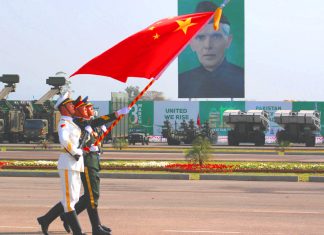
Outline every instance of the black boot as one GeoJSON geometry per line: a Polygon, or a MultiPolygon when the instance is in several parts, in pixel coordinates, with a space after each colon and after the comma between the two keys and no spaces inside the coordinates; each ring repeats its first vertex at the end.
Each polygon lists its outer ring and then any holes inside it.
{"type": "Polygon", "coordinates": [[[72,229],[73,235],[87,235],[84,233],[82,233],[81,227],[78,220],[77,215],[75,211],[70,211],[72,212],[68,212],[64,214],[64,215],[68,222],[71,229],[72,229]]]}
{"type": "Polygon", "coordinates": [[[100,227],[104,230],[111,233],[111,229],[110,228],[105,226],[101,224],[100,218],[98,215],[98,222],[100,227]]]}
{"type": "Polygon", "coordinates": [[[65,211],[64,210],[63,205],[59,202],[53,207],[43,216],[37,218],[38,223],[41,225],[41,228],[44,235],[48,235],[48,228],[51,223],[61,214],[65,211]]]}
{"type": "Polygon", "coordinates": [[[71,229],[70,229],[68,221],[65,215],[65,213],[62,213],[60,216],[62,223],[63,221],[63,226],[67,233],[70,233],[71,231],[71,229]]]}
{"type": "MultiPolygon", "coordinates": [[[[83,195],[78,199],[80,200],[76,203],[75,208],[75,212],[76,210],[77,215],[81,213],[82,211],[86,209],[87,205],[87,199],[85,195],[83,195]]],[[[63,223],[63,226],[67,233],[70,233],[71,231],[71,230],[68,223],[67,219],[66,219],[64,214],[61,214],[60,217],[63,223]]]]}
{"type": "Polygon", "coordinates": [[[97,208],[93,208],[89,207],[87,209],[89,217],[92,227],[92,234],[95,235],[110,235],[111,230],[108,228],[106,228],[110,230],[105,230],[100,224],[99,216],[98,213],[97,208]]]}

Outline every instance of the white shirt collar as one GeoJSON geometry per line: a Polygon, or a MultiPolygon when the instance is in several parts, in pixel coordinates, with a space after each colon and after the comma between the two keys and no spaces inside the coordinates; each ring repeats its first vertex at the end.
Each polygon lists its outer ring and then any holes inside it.
{"type": "Polygon", "coordinates": [[[73,118],[69,116],[61,116],[62,119],[69,121],[73,121],[73,118]]]}

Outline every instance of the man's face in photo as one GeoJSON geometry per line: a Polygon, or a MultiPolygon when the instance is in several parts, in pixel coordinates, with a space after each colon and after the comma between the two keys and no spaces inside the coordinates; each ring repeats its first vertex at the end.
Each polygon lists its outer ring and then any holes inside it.
{"type": "Polygon", "coordinates": [[[197,55],[200,62],[204,67],[207,71],[212,71],[218,67],[222,63],[225,56],[225,51],[230,45],[232,40],[232,36],[230,34],[230,25],[220,23],[219,31],[215,31],[212,23],[208,23],[192,40],[190,44],[192,49],[197,55]]]}

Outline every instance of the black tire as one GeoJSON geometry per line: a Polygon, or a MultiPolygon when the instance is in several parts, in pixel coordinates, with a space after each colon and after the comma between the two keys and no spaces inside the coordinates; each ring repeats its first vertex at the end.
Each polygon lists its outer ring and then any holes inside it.
{"type": "Polygon", "coordinates": [[[286,141],[290,140],[289,139],[285,131],[286,130],[282,130],[278,132],[277,131],[276,137],[278,145],[279,144],[282,142],[286,141]]]}
{"type": "Polygon", "coordinates": [[[239,145],[239,141],[236,139],[235,132],[231,130],[231,131],[228,132],[228,145],[231,146],[237,146],[239,145]]]}
{"type": "Polygon", "coordinates": [[[265,144],[265,134],[260,132],[256,134],[255,146],[264,146],[265,144]]]}
{"type": "Polygon", "coordinates": [[[306,147],[314,147],[316,142],[316,137],[314,136],[309,136],[308,138],[307,136],[305,143],[306,147]]]}

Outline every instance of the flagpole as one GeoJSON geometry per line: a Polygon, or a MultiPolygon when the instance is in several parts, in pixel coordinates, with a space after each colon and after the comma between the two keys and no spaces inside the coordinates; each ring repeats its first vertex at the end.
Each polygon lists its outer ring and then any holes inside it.
{"type": "MultiPolygon", "coordinates": [[[[108,134],[118,123],[125,115],[120,115],[109,127],[96,141],[94,144],[96,146],[100,144],[101,142],[108,134]]],[[[128,106],[129,109],[131,109],[136,103],[144,94],[153,84],[157,79],[155,78],[153,78],[150,82],[134,99],[128,106]]]]}

